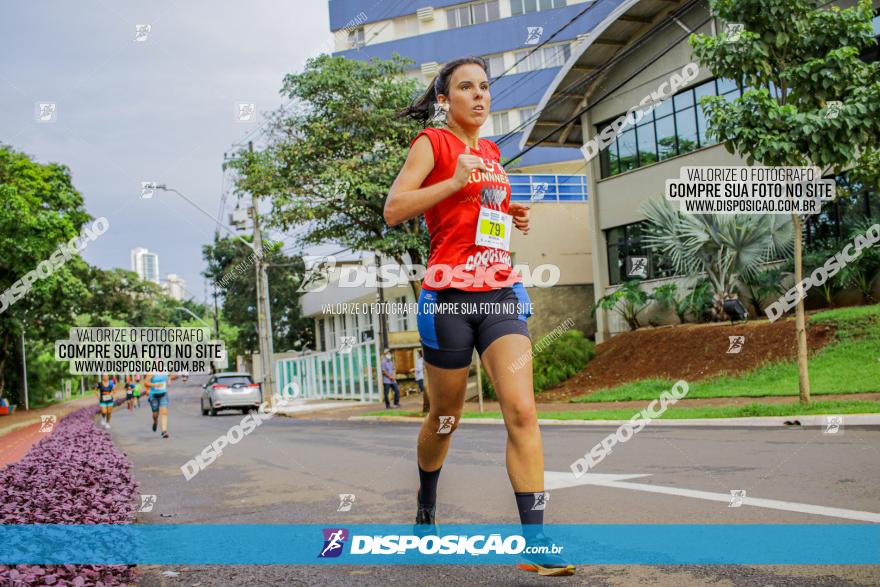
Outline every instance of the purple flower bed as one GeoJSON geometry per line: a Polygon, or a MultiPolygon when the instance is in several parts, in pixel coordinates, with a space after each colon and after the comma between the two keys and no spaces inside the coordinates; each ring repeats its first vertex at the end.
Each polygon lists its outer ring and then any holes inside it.
{"type": "MultiPolygon", "coordinates": [[[[108,432],[101,429],[94,422],[95,407],[87,407],[73,412],[59,421],[50,435],[40,441],[19,461],[0,470],[0,524],[132,524],[135,519],[136,485],[130,471],[131,464],[127,457],[115,448],[108,432]]],[[[47,566],[25,565],[0,565],[0,585],[24,586],[37,584],[82,586],[97,585],[116,585],[134,582],[136,575],[133,565],[55,565],[47,566]]]]}

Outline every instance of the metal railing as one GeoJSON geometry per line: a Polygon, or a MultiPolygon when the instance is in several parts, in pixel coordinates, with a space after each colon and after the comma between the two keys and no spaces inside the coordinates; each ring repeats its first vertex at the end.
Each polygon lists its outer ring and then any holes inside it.
{"type": "Polygon", "coordinates": [[[508,176],[511,186],[511,201],[557,202],[564,202],[587,201],[587,194],[586,175],[542,175],[520,174],[509,174],[508,176]]]}
{"type": "Polygon", "coordinates": [[[379,401],[382,388],[379,350],[377,341],[369,340],[349,346],[351,352],[336,350],[314,353],[295,358],[281,359],[276,362],[276,386],[279,393],[289,397],[305,399],[344,399],[365,401],[379,401]],[[298,388],[299,396],[293,395],[298,388]]]}

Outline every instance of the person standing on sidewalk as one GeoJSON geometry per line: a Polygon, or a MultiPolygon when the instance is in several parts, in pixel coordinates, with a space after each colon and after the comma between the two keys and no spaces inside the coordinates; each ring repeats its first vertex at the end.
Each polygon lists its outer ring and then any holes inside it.
{"type": "Polygon", "coordinates": [[[387,410],[391,408],[388,398],[388,393],[390,389],[394,389],[394,407],[399,408],[400,392],[396,377],[396,371],[390,350],[386,348],[384,351],[384,357],[382,361],[381,366],[383,377],[383,399],[387,410]]]}
{"type": "Polygon", "coordinates": [[[101,424],[104,428],[109,430],[111,428],[110,423],[114,401],[114,384],[107,373],[102,373],[100,382],[96,386],[99,403],[99,407],[101,415],[101,424]]]}
{"type": "Polygon", "coordinates": [[[415,380],[420,392],[424,394],[424,366],[423,353],[421,349],[418,349],[415,361],[414,374],[415,380]]]}

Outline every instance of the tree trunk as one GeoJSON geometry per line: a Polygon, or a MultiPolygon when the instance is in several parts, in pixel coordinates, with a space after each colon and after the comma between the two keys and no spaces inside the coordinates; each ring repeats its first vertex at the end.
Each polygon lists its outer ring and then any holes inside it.
{"type": "MultiPolygon", "coordinates": [[[[801,405],[810,405],[810,387],[808,367],[808,345],[806,331],[804,300],[800,299],[796,307],[796,321],[797,355],[799,382],[799,396],[801,405]]],[[[802,225],[799,217],[796,213],[792,215],[794,230],[794,257],[795,285],[800,295],[803,291],[800,284],[803,278],[802,247],[802,225]]]]}
{"type": "Polygon", "coordinates": [[[724,301],[730,297],[730,292],[725,292],[723,293],[716,293],[713,297],[713,305],[711,313],[712,321],[716,322],[726,321],[726,313],[724,310],[724,301]]]}

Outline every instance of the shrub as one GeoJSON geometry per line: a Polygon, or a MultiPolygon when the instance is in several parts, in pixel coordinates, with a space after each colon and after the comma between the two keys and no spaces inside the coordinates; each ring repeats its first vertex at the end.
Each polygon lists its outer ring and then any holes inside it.
{"type": "MultiPolygon", "coordinates": [[[[596,352],[595,345],[578,330],[568,330],[551,341],[548,336],[533,342],[533,353],[532,360],[534,392],[537,394],[562,382],[581,371],[594,356],[596,352]]],[[[484,368],[481,373],[484,395],[490,399],[497,399],[495,390],[490,381],[484,368]]],[[[515,369],[516,365],[510,367],[515,369]]]]}
{"type": "Polygon", "coordinates": [[[631,330],[637,330],[641,325],[637,316],[646,308],[650,300],[649,294],[641,289],[639,280],[631,280],[621,284],[617,290],[604,296],[597,301],[592,310],[592,316],[595,316],[597,309],[616,312],[626,321],[631,330]]]}
{"type": "MultiPolygon", "coordinates": [[[[38,443],[19,461],[0,470],[0,524],[132,524],[135,519],[136,484],[130,472],[131,464],[126,456],[115,448],[109,434],[97,427],[94,421],[95,407],[86,407],[72,413],[60,420],[52,433],[38,443]]],[[[136,580],[134,568],[126,565],[22,565],[0,565],[0,585],[65,584],[79,585],[94,584],[115,585],[136,580]]],[[[81,546],[71,543],[71,558],[75,557],[81,546]]],[[[27,545],[3,545],[8,549],[26,550],[27,545]]],[[[27,559],[27,552],[22,552],[23,559],[27,559]]]]}

